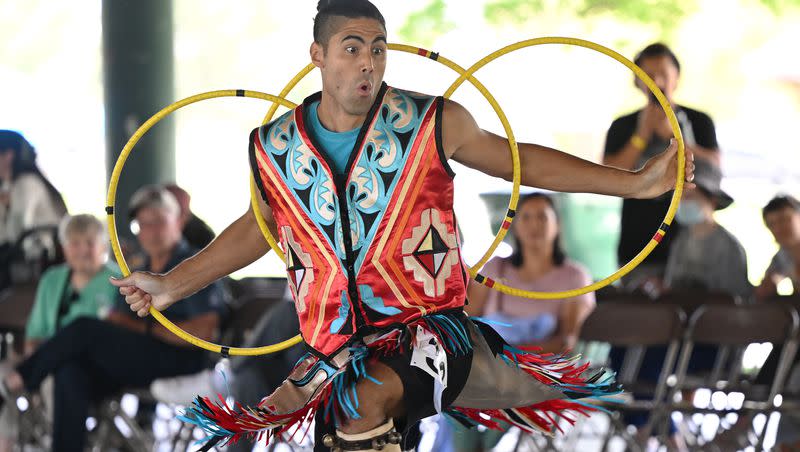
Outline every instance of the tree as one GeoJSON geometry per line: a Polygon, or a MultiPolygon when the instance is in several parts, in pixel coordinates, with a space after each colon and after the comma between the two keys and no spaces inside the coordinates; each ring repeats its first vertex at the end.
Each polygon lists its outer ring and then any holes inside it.
{"type": "Polygon", "coordinates": [[[399,31],[400,36],[404,42],[413,43],[417,45],[429,47],[440,36],[454,29],[455,23],[445,19],[446,5],[444,0],[432,0],[427,6],[410,14],[399,31]]]}

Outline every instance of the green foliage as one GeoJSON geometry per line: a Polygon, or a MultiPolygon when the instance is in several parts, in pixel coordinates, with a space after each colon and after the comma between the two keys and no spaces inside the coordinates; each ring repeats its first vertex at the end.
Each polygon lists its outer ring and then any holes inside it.
{"type": "Polygon", "coordinates": [[[399,35],[403,42],[414,43],[415,45],[426,46],[432,45],[437,38],[455,28],[455,23],[446,19],[446,4],[444,0],[431,0],[429,4],[423,8],[412,13],[407,17],[406,21],[399,31],[399,35]]]}
{"type": "MultiPolygon", "coordinates": [[[[508,24],[521,25],[541,14],[548,13],[571,13],[582,18],[588,18],[598,16],[611,16],[623,21],[657,26],[663,31],[668,30],[697,7],[697,2],[693,0],[488,0],[484,9],[484,14],[487,21],[493,25],[500,26],[508,24]]],[[[800,0],[751,0],[778,14],[794,9],[800,8],[800,0]]]]}
{"type": "Polygon", "coordinates": [[[486,18],[491,24],[499,25],[510,23],[521,25],[539,14],[552,12],[559,13],[566,13],[571,12],[580,18],[589,18],[594,16],[609,15],[625,21],[659,25],[663,30],[669,27],[681,19],[692,9],[694,2],[685,0],[535,0],[491,0],[486,4],[484,12],[486,18]]]}
{"type": "Polygon", "coordinates": [[[532,17],[545,11],[546,7],[544,0],[493,0],[486,3],[484,10],[484,14],[488,22],[495,25],[500,25],[510,23],[517,25],[522,25],[532,17]]]}
{"type": "Polygon", "coordinates": [[[780,14],[787,11],[791,9],[800,9],[800,0],[755,0],[756,2],[761,4],[765,6],[769,9],[775,14],[780,14]]]}

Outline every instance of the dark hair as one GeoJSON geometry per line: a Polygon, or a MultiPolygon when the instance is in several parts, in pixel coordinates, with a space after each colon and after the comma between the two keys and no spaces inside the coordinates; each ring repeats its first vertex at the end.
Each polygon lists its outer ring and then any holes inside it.
{"type": "Polygon", "coordinates": [[[317,13],[314,20],[313,35],[315,42],[325,47],[331,37],[335,32],[332,27],[334,22],[334,17],[357,18],[369,18],[379,21],[384,28],[386,28],[385,19],[377,8],[369,0],[320,0],[317,7],[317,13]]]}
{"type": "Polygon", "coordinates": [[[769,201],[762,210],[762,216],[766,219],[767,214],[782,210],[786,208],[790,208],[800,213],[800,201],[790,195],[778,195],[769,201]]]}
{"type": "MultiPolygon", "coordinates": [[[[517,213],[526,202],[537,199],[543,199],[553,210],[558,221],[558,213],[553,198],[549,195],[540,192],[536,192],[521,197],[518,203],[517,213]]],[[[559,266],[563,264],[567,257],[561,243],[561,235],[559,232],[554,239],[552,256],[554,265],[559,266]]],[[[514,244],[514,250],[510,258],[511,264],[516,268],[522,267],[524,258],[521,249],[518,237],[512,233],[514,244]]]]}
{"type": "Polygon", "coordinates": [[[0,130],[0,153],[8,151],[12,152],[14,156],[12,164],[11,181],[16,180],[19,176],[29,173],[34,175],[42,181],[50,194],[53,202],[59,205],[66,214],[66,206],[60,193],[43,174],[36,163],[36,153],[35,149],[20,133],[10,130],[0,130]]]}
{"type": "Polygon", "coordinates": [[[636,55],[634,59],[634,62],[638,67],[644,58],[661,57],[666,56],[670,58],[676,67],[679,73],[681,68],[678,58],[668,46],[662,43],[655,43],[647,46],[636,55]]]}

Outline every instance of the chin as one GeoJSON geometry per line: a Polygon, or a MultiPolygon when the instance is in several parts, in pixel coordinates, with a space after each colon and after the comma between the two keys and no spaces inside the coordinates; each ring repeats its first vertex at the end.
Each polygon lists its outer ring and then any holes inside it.
{"type": "Polygon", "coordinates": [[[357,116],[362,116],[368,114],[372,105],[374,102],[374,98],[364,100],[360,100],[352,103],[347,110],[350,115],[357,116]]]}

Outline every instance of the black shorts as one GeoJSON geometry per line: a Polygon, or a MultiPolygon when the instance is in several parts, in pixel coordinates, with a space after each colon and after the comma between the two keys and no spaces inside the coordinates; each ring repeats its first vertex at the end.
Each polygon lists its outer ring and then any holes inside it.
{"type": "MultiPolygon", "coordinates": [[[[420,437],[418,422],[425,418],[436,414],[434,403],[434,379],[424,371],[410,364],[412,351],[411,347],[406,347],[402,353],[387,357],[379,358],[379,361],[390,367],[400,378],[403,384],[404,417],[393,419],[397,430],[401,432],[403,437],[402,450],[414,449],[419,441],[420,437]]],[[[452,404],[463,389],[469,375],[472,361],[472,351],[457,356],[448,354],[448,382],[442,396],[442,408],[444,409],[452,404]]],[[[322,437],[326,434],[335,432],[335,425],[324,423],[324,417],[321,412],[316,415],[315,442],[315,452],[326,452],[330,450],[322,445],[322,437]]],[[[463,323],[469,321],[465,314],[456,316],[458,321],[463,323]]]]}

